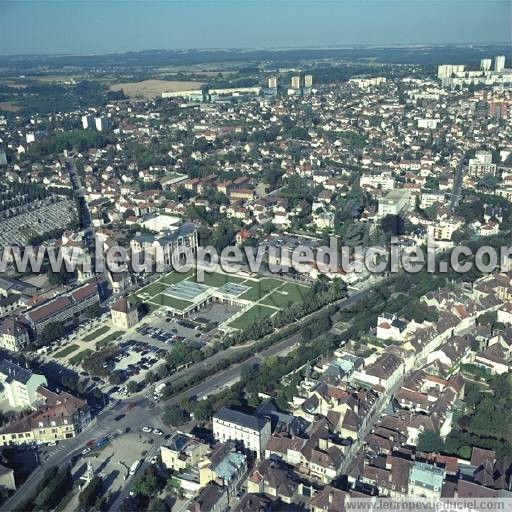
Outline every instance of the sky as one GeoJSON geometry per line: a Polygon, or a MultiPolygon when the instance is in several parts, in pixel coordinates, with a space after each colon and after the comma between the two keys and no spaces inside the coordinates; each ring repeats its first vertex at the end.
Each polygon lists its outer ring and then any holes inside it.
{"type": "Polygon", "coordinates": [[[305,47],[345,45],[367,45],[471,43],[509,43],[511,39],[512,2],[508,0],[300,0],[177,0],[157,1],[115,0],[111,1],[69,0],[54,1],[0,0],[0,54],[101,53],[163,49],[305,47]]]}

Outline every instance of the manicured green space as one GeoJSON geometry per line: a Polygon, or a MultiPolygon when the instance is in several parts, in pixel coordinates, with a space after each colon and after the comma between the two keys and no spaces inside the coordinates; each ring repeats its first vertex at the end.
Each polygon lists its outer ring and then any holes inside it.
{"type": "Polygon", "coordinates": [[[87,342],[92,341],[98,338],[104,334],[109,331],[110,328],[107,326],[103,326],[89,334],[83,337],[82,339],[87,342]]]}
{"type": "Polygon", "coordinates": [[[80,347],[76,344],[71,344],[66,347],[53,355],[53,357],[57,358],[61,358],[65,357],[75,351],[75,350],[80,347]]]}
{"type": "Polygon", "coordinates": [[[157,281],[157,282],[152,283],[145,287],[141,290],[137,292],[137,296],[140,296],[142,294],[146,294],[150,297],[151,297],[160,293],[164,292],[169,286],[168,284],[162,283],[157,281]]]}
{"type": "Polygon", "coordinates": [[[182,273],[174,271],[160,278],[156,283],[170,285],[175,284],[188,278],[194,276],[194,270],[189,270],[189,271],[182,273]]]}
{"type": "Polygon", "coordinates": [[[283,308],[289,304],[302,303],[307,292],[308,288],[304,286],[293,283],[286,283],[277,290],[260,302],[263,304],[283,308]]]}
{"type": "Polygon", "coordinates": [[[154,304],[158,306],[164,306],[173,308],[177,310],[183,310],[192,305],[192,302],[180,299],[175,298],[164,294],[159,294],[151,299],[150,304],[154,304]]]}
{"type": "Polygon", "coordinates": [[[273,290],[282,285],[282,281],[275,279],[269,278],[265,278],[258,281],[253,281],[247,280],[243,285],[252,287],[239,297],[245,300],[249,300],[255,302],[259,301],[263,297],[268,293],[273,290]]]}
{"type": "Polygon", "coordinates": [[[277,310],[266,306],[259,305],[255,305],[235,320],[229,324],[230,327],[242,330],[246,329],[248,327],[257,320],[271,316],[277,310]]]}
{"type": "Polygon", "coordinates": [[[220,287],[227,283],[241,283],[245,281],[245,278],[235,277],[237,276],[232,275],[217,273],[210,273],[204,272],[204,280],[200,283],[207,286],[216,287],[220,287]]]}

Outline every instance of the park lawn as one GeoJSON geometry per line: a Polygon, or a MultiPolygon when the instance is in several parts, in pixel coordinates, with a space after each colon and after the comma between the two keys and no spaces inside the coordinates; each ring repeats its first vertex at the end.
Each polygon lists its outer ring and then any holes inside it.
{"type": "Polygon", "coordinates": [[[138,305],[143,303],[144,301],[142,298],[137,295],[137,293],[135,293],[128,296],[128,301],[133,305],[139,306],[138,305]]]}
{"type": "Polygon", "coordinates": [[[159,294],[151,299],[149,304],[153,304],[159,307],[164,306],[173,308],[177,310],[183,310],[192,305],[193,303],[189,301],[184,300],[175,298],[168,295],[163,294],[159,294]]]}
{"type": "Polygon", "coordinates": [[[163,284],[168,286],[182,281],[194,275],[194,271],[195,270],[191,269],[186,272],[181,273],[176,271],[171,272],[160,278],[156,283],[163,284]]]}
{"type": "Polygon", "coordinates": [[[204,280],[201,284],[208,286],[217,288],[222,286],[227,283],[242,283],[247,279],[243,278],[237,277],[233,275],[224,274],[215,272],[211,273],[205,272],[204,275],[204,280]]]}
{"type": "Polygon", "coordinates": [[[248,280],[243,284],[250,287],[250,289],[243,293],[240,297],[242,299],[257,302],[264,296],[271,291],[279,287],[283,284],[283,281],[277,279],[269,278],[265,278],[258,281],[252,281],[248,280]]]}
{"type": "Polygon", "coordinates": [[[80,347],[76,344],[72,344],[54,354],[53,357],[57,358],[61,358],[65,357],[76,350],[76,349],[80,347]]]}
{"type": "Polygon", "coordinates": [[[279,291],[275,291],[271,293],[271,294],[261,301],[260,303],[268,306],[272,306],[281,309],[289,305],[298,302],[302,301],[295,301],[288,295],[283,292],[279,291]]]}
{"type": "Polygon", "coordinates": [[[148,297],[152,297],[156,295],[165,291],[169,286],[169,285],[157,281],[148,285],[136,293],[137,297],[138,297],[142,294],[147,294],[148,297]]]}
{"type": "Polygon", "coordinates": [[[94,351],[90,349],[85,349],[69,359],[69,363],[73,365],[78,365],[80,364],[93,353],[94,353],[94,351]]]}
{"type": "Polygon", "coordinates": [[[107,326],[103,326],[89,334],[83,337],[82,340],[86,342],[94,340],[101,336],[107,332],[111,329],[107,326]]]}
{"type": "Polygon", "coordinates": [[[239,317],[229,324],[230,327],[237,329],[244,330],[257,320],[269,317],[276,312],[276,309],[264,306],[258,304],[254,306],[244,313],[239,317]]]}
{"type": "Polygon", "coordinates": [[[272,293],[260,302],[264,304],[277,307],[282,308],[291,303],[292,304],[300,303],[304,302],[304,298],[309,289],[308,287],[293,283],[285,283],[277,290],[272,293]]]}

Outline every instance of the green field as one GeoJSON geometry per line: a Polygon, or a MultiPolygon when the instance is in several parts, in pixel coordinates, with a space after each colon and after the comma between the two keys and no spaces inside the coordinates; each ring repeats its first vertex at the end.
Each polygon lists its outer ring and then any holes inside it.
{"type": "Polygon", "coordinates": [[[187,308],[194,303],[184,300],[175,298],[168,295],[160,294],[151,299],[150,303],[156,304],[159,306],[164,306],[173,308],[179,310],[183,310],[187,308]]]}
{"type": "Polygon", "coordinates": [[[76,349],[80,347],[76,344],[71,344],[53,355],[53,357],[57,358],[61,358],[65,357],[76,350],[76,349]]]}
{"type": "Polygon", "coordinates": [[[265,278],[258,281],[251,281],[247,280],[244,284],[246,286],[250,286],[250,289],[248,290],[239,297],[242,299],[257,302],[268,293],[272,290],[282,285],[282,281],[275,279],[269,278],[265,278]]]}
{"type": "Polygon", "coordinates": [[[169,286],[168,284],[162,283],[157,281],[157,282],[152,283],[145,287],[144,289],[137,292],[137,295],[146,294],[151,297],[160,293],[164,292],[169,286]]]}
{"type": "Polygon", "coordinates": [[[186,271],[188,272],[181,273],[174,271],[160,278],[156,283],[162,283],[168,285],[175,284],[188,278],[194,276],[194,271],[192,270],[186,271]]]}
{"type": "MultiPolygon", "coordinates": [[[[219,288],[228,283],[234,283],[241,284],[249,288],[239,298],[254,303],[253,307],[229,325],[234,328],[241,329],[248,326],[256,319],[269,316],[291,303],[301,303],[309,287],[301,284],[289,283],[277,278],[264,278],[258,279],[217,272],[213,273],[204,272],[204,280],[200,283],[213,288],[219,288]]],[[[156,281],[148,285],[129,297],[131,301],[138,304],[144,302],[151,312],[161,307],[168,307],[180,311],[184,311],[194,304],[190,301],[173,297],[164,292],[173,285],[186,280],[196,282],[194,269],[183,273],[174,271],[161,277],[156,281]]]]}
{"type": "Polygon", "coordinates": [[[86,342],[91,341],[96,339],[104,334],[109,331],[109,327],[107,326],[103,326],[98,329],[94,331],[81,339],[86,342]]]}
{"type": "Polygon", "coordinates": [[[291,283],[286,283],[273,292],[263,300],[262,299],[261,304],[282,308],[290,304],[301,303],[304,301],[304,297],[308,290],[308,288],[302,285],[291,283]]]}
{"type": "Polygon", "coordinates": [[[265,306],[259,305],[255,305],[235,320],[228,325],[231,327],[237,329],[243,330],[248,327],[258,319],[269,317],[278,310],[265,306]]]}
{"type": "Polygon", "coordinates": [[[243,283],[247,279],[237,277],[233,275],[222,274],[218,273],[208,273],[204,272],[204,280],[201,284],[212,287],[220,287],[227,283],[243,283]]]}

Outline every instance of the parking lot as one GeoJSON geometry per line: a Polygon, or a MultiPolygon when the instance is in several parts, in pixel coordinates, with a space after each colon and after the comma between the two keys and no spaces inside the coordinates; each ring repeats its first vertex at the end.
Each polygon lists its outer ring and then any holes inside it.
{"type": "MultiPolygon", "coordinates": [[[[125,381],[132,380],[140,382],[148,371],[153,370],[161,363],[167,354],[167,350],[149,345],[144,342],[132,339],[128,339],[120,342],[117,346],[119,350],[116,356],[106,362],[103,367],[111,371],[123,371],[125,381]]],[[[108,391],[121,397],[127,395],[126,386],[115,386],[108,391]]]]}
{"type": "MultiPolygon", "coordinates": [[[[135,479],[141,474],[144,463],[157,464],[160,444],[164,441],[163,435],[159,436],[152,433],[145,433],[141,430],[140,432],[131,432],[120,435],[114,438],[100,450],[93,450],[79,458],[72,471],[74,479],[78,480],[86,474],[87,464],[90,461],[94,473],[103,477],[108,506],[113,504],[129,480],[135,479]],[[140,462],[135,474],[130,474],[130,470],[138,461],[140,462]]],[[[78,510],[78,495],[75,495],[73,500],[67,505],[66,510],[78,510]]]]}
{"type": "Polygon", "coordinates": [[[213,302],[204,307],[199,311],[191,314],[189,318],[196,321],[205,324],[209,323],[219,325],[225,322],[241,310],[240,306],[235,304],[231,305],[226,303],[221,304],[213,302]]]}

